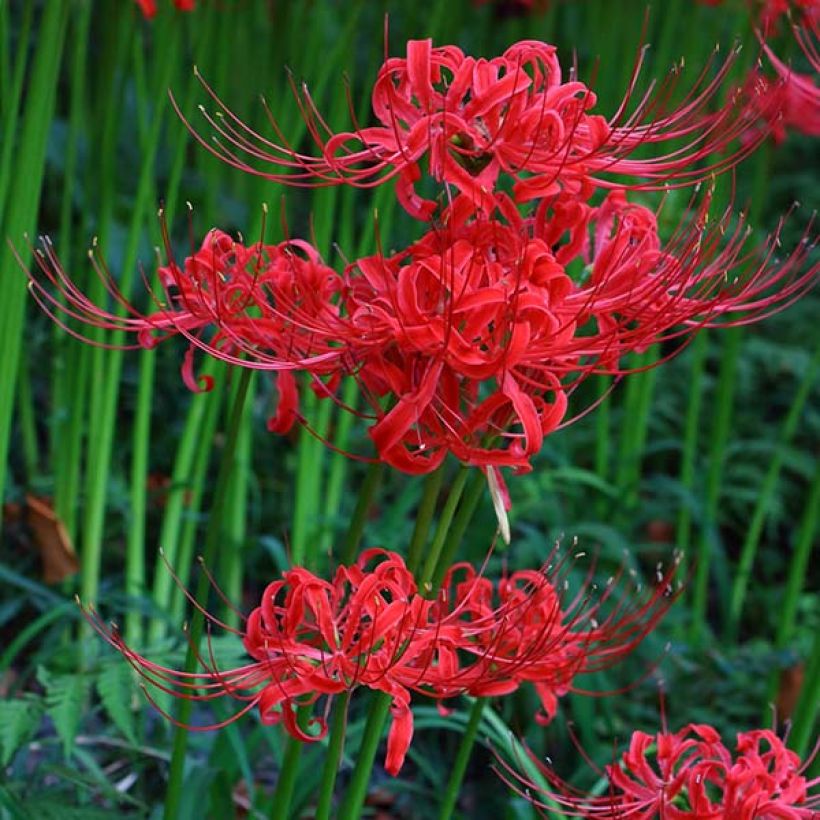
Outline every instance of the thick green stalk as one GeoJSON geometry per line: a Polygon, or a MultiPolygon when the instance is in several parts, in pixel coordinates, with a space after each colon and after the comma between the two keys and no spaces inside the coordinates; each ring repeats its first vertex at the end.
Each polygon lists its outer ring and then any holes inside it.
{"type": "MultiPolygon", "coordinates": [[[[76,538],[76,489],[79,483],[81,453],[87,394],[86,384],[88,359],[80,346],[55,323],[53,330],[54,363],[52,370],[52,385],[50,431],[50,447],[51,465],[54,477],[54,509],[63,523],[72,544],[76,538]]],[[[73,253],[73,216],[80,136],[85,128],[83,113],[86,101],[86,64],[91,13],[91,1],[81,3],[72,21],[74,26],[70,42],[72,50],[69,80],[69,124],[66,148],[58,246],[59,256],[71,266],[77,255],[73,253]]]]}
{"type": "MultiPolygon", "coordinates": [[[[14,150],[18,145],[16,135],[21,98],[29,52],[27,48],[18,48],[12,72],[5,73],[3,78],[6,82],[2,102],[2,132],[3,138],[0,150],[0,225],[2,225],[9,200],[7,196],[12,176],[14,150]]],[[[20,28],[20,43],[28,43],[32,24],[34,4],[32,0],[27,0],[24,10],[20,28]]]]}
{"type": "MultiPolygon", "coordinates": [[[[783,595],[775,639],[775,649],[784,650],[793,638],[799,602],[806,580],[809,561],[820,521],[820,461],[818,461],[805,508],[796,536],[787,579],[783,595]]],[[[776,698],[778,683],[778,674],[776,670],[770,677],[765,707],[761,720],[761,725],[766,725],[771,715],[771,704],[776,698]]]]}
{"type": "Polygon", "coordinates": [[[485,706],[488,701],[484,698],[477,698],[473,703],[470,710],[468,723],[463,733],[456,757],[451,766],[451,772],[439,810],[439,820],[447,820],[452,817],[472,750],[475,742],[485,706]]]}
{"type": "Polygon", "coordinates": [[[485,475],[479,470],[473,470],[461,505],[447,533],[446,539],[443,545],[436,569],[431,581],[432,587],[436,590],[440,585],[447,570],[452,564],[467,527],[472,519],[485,488],[485,475]]]}
{"type": "MultiPolygon", "coordinates": [[[[107,353],[104,374],[98,400],[93,407],[94,413],[92,422],[95,433],[90,442],[88,461],[88,481],[82,545],[82,597],[86,600],[96,600],[101,564],[104,519],[116,421],[116,413],[123,359],[122,350],[112,350],[107,353]]],[[[124,294],[129,293],[137,264],[139,246],[145,221],[152,208],[151,196],[154,189],[154,164],[159,145],[163,116],[168,107],[165,101],[165,94],[177,57],[179,45],[179,33],[174,21],[169,21],[164,31],[170,42],[159,43],[158,82],[155,97],[159,106],[153,113],[143,155],[135,201],[123,256],[123,274],[119,287],[124,294]]],[[[122,331],[111,334],[110,344],[117,345],[122,341],[122,331]]]]}
{"type": "MultiPolygon", "coordinates": [[[[815,632],[811,655],[808,661],[799,700],[792,719],[792,729],[788,739],[788,745],[803,759],[817,741],[817,733],[815,728],[820,708],[820,631],[815,632]]],[[[815,759],[813,769],[818,769],[817,760],[815,759]]],[[[814,770],[809,772],[810,776],[815,776],[814,770]]]]}
{"type": "Polygon", "coordinates": [[[693,491],[697,453],[699,424],[702,404],[704,367],[708,348],[708,336],[704,331],[696,335],[691,346],[691,367],[688,385],[688,398],[685,417],[681,460],[680,483],[687,496],[680,505],[676,530],[676,544],[678,549],[684,551],[688,550],[691,536],[692,507],[688,500],[693,491]]]}
{"type": "MultiPolygon", "coordinates": [[[[418,588],[423,592],[430,591],[433,577],[443,548],[447,540],[451,524],[463,492],[469,473],[469,468],[461,464],[450,488],[446,501],[442,510],[434,537],[426,556],[421,575],[417,579],[418,588]]],[[[411,571],[416,568],[410,566],[411,571]]]]}
{"type": "MultiPolygon", "coordinates": [[[[242,368],[239,374],[240,381],[230,415],[225,441],[225,447],[218,474],[209,524],[205,541],[203,565],[213,567],[223,535],[225,505],[235,464],[236,444],[252,373],[249,369],[242,368]]],[[[184,781],[184,767],[186,754],[188,730],[192,708],[192,700],[180,699],[175,722],[177,727],[174,732],[170,770],[165,805],[165,817],[174,819],[178,816],[184,781]]],[[[200,641],[204,627],[204,616],[197,607],[192,616],[189,635],[189,648],[186,656],[185,670],[189,672],[196,668],[200,641]]],[[[199,577],[194,598],[201,607],[206,607],[209,588],[207,573],[202,572],[199,577]]]]}
{"type": "MultiPolygon", "coordinates": [[[[175,457],[158,544],[164,550],[166,559],[171,566],[179,569],[180,535],[184,518],[188,510],[189,493],[195,484],[197,476],[202,475],[204,481],[204,469],[196,471],[197,459],[210,445],[211,439],[206,432],[214,424],[209,422],[209,418],[215,421],[220,403],[220,395],[212,393],[199,393],[192,396],[175,457]]],[[[162,562],[157,562],[152,588],[154,601],[159,613],[167,613],[171,607],[173,580],[162,562]]],[[[222,364],[210,359],[205,362],[202,374],[214,378],[216,384],[221,384],[226,376],[226,370],[222,364]]],[[[166,632],[166,623],[159,615],[151,624],[149,634],[149,645],[161,640],[166,632]]]]}
{"type": "MultiPolygon", "coordinates": [[[[14,173],[9,187],[9,201],[14,203],[2,223],[2,237],[9,237],[20,249],[20,260],[28,264],[29,252],[22,244],[26,235],[34,232],[40,200],[45,161],[46,143],[55,103],[57,81],[63,46],[69,4],[52,3],[44,6],[39,27],[39,41],[49,45],[36,50],[23,113],[14,173]]],[[[0,310],[0,383],[7,388],[0,392],[0,501],[4,495],[11,424],[14,405],[14,386],[16,382],[25,312],[26,278],[18,269],[18,262],[11,248],[5,241],[0,244],[0,279],[3,283],[3,298],[0,310]]]]}
{"type": "MultiPolygon", "coordinates": [[[[248,513],[248,497],[251,473],[252,427],[251,411],[254,394],[255,379],[252,378],[248,399],[245,406],[245,414],[239,431],[236,452],[236,472],[229,491],[230,495],[227,514],[225,548],[220,555],[221,569],[225,594],[229,601],[241,602],[243,574],[242,548],[246,538],[248,513]]],[[[232,609],[226,608],[223,618],[227,623],[235,628],[239,626],[239,614],[232,609]]]]}
{"type": "Polygon", "coordinates": [[[39,451],[30,371],[25,350],[21,350],[17,378],[17,417],[21,435],[23,461],[25,473],[25,483],[30,486],[37,478],[39,469],[39,451]]]}
{"type": "MultiPolygon", "coordinates": [[[[149,470],[149,450],[156,350],[143,351],[140,360],[137,402],[132,431],[132,454],[130,484],[130,518],[127,529],[125,581],[125,593],[133,599],[145,593],[145,535],[147,500],[147,482],[149,470]]],[[[125,634],[127,643],[133,646],[141,646],[143,638],[143,622],[141,612],[132,604],[125,616],[125,634]]]]}
{"type": "Polygon", "coordinates": [[[715,405],[711,410],[713,419],[708,460],[709,467],[706,478],[704,521],[697,552],[695,576],[692,588],[692,617],[690,640],[696,644],[705,638],[707,631],[706,620],[712,541],[715,536],[726,450],[728,442],[734,401],[736,370],[741,348],[742,329],[725,330],[715,405]]]}
{"type": "Polygon", "coordinates": [[[818,348],[806,372],[783,425],[776,449],[757,497],[757,501],[747,530],[734,576],[729,605],[726,633],[727,640],[736,640],[746,594],[762,532],[780,474],[787,449],[796,431],[798,422],[814,382],[817,367],[820,362],[820,348],[818,348]]]}
{"type": "Polygon", "coordinates": [[[372,697],[362,740],[357,756],[351,780],[338,814],[338,820],[358,820],[366,795],[367,788],[376,754],[391,705],[391,697],[383,692],[375,692],[372,697]]]}
{"type": "Polygon", "coordinates": [[[370,510],[379,490],[384,470],[384,466],[381,462],[377,461],[370,465],[358,497],[354,512],[344,542],[342,552],[342,563],[349,564],[354,563],[370,510]]]}
{"type": "Polygon", "coordinates": [[[446,462],[425,478],[422,496],[417,513],[414,529],[408,549],[406,562],[408,567],[415,568],[420,564],[421,556],[435,511],[446,468],[446,462]]]}
{"type": "Polygon", "coordinates": [[[303,742],[295,737],[288,735],[286,742],[284,758],[275,789],[271,809],[269,816],[270,820],[288,820],[294,790],[299,772],[299,760],[302,750],[303,742]]]}
{"type": "Polygon", "coordinates": [[[343,750],[347,723],[347,712],[350,699],[350,691],[338,695],[333,705],[333,711],[328,738],[328,748],[324,764],[315,816],[315,820],[330,820],[336,779],[340,764],[343,750]]]}

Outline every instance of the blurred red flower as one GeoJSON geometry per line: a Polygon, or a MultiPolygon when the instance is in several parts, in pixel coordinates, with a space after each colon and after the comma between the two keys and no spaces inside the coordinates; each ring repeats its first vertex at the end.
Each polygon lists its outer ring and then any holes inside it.
{"type": "Polygon", "coordinates": [[[619,762],[606,767],[610,788],[607,796],[591,797],[573,791],[549,768],[531,758],[556,789],[546,792],[502,760],[500,772],[502,778],[524,794],[539,808],[552,808],[557,800],[564,815],[591,818],[633,818],[637,820],[709,820],[809,820],[816,817],[820,806],[820,777],[810,780],[804,775],[808,766],[771,730],[756,730],[738,733],[733,753],[723,742],[719,733],[709,725],[689,724],[676,733],[664,731],[654,735],[636,731],[619,762]]]}
{"type": "MultiPolygon", "coordinates": [[[[135,0],[143,14],[147,19],[151,19],[157,14],[157,4],[156,0],[135,0]]],[[[185,11],[193,11],[196,0],[173,0],[174,5],[178,10],[185,11]]]]}

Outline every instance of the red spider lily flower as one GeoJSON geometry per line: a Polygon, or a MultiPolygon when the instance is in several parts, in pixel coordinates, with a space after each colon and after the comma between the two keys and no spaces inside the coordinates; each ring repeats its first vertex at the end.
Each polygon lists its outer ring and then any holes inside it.
{"type": "Polygon", "coordinates": [[[715,72],[707,65],[677,109],[668,110],[678,72],[640,98],[629,113],[644,53],[640,53],[624,100],[610,119],[591,112],[597,102],[593,91],[573,77],[564,82],[555,47],[539,41],[522,41],[511,46],[502,56],[488,60],[470,57],[454,46],[433,47],[430,40],[408,41],[406,58],[388,58],[380,70],[372,92],[373,111],[378,124],[336,134],[329,130],[306,90],[296,98],[319,153],[317,157],[298,151],[287,143],[270,114],[279,142],[265,138],[247,126],[202,82],[218,107],[218,117],[201,110],[216,135],[214,143],[197,134],[202,145],[236,168],[290,185],[313,186],[344,184],[371,187],[395,176],[399,201],[412,216],[428,220],[440,204],[421,198],[416,189],[425,161],[432,177],[466,198],[473,210],[493,209],[495,185],[501,173],[513,176],[515,197],[519,203],[568,191],[587,200],[596,186],[620,187],[626,176],[640,179],[629,184],[636,189],[691,185],[736,162],[754,147],[744,142],[729,150],[769,102],[754,102],[739,94],[716,112],[711,110],[734,59],[729,59],[715,72]],[[637,160],[632,156],[639,147],[672,142],[678,145],[666,155],[637,160]],[[719,161],[708,160],[722,150],[726,155],[719,161]],[[258,163],[273,165],[274,171],[263,170],[258,163]]]}
{"type": "Polygon", "coordinates": [[[388,735],[386,769],[394,775],[400,770],[413,735],[412,694],[443,700],[465,693],[483,697],[513,693],[523,682],[534,682],[544,710],[544,722],[554,715],[557,697],[576,689],[574,677],[610,666],[632,650],[669,606],[671,573],[661,577],[659,586],[624,603],[609,605],[615,579],[597,599],[585,589],[568,602],[564,600],[566,560],[543,572],[517,572],[499,582],[497,589],[465,564],[450,569],[439,597],[432,599],[419,594],[416,581],[397,553],[369,549],[351,566],[340,566],[331,582],[300,568],[291,569],[265,589],[260,606],[249,615],[242,631],[233,630],[206,612],[209,624],[222,627],[239,636],[253,661],[233,669],[219,669],[212,650],[199,658],[201,672],[180,672],[152,662],[126,645],[116,628],[104,625],[90,608],[86,614],[102,636],[124,656],[148,683],[169,694],[201,702],[229,696],[243,704],[236,714],[223,723],[189,728],[216,729],[257,707],[263,724],[281,724],[292,736],[308,743],[325,736],[326,719],[313,717],[314,732],[303,730],[296,721],[295,709],[341,693],[362,687],[386,693],[391,699],[392,723],[388,735]]]}
{"type": "MultiPolygon", "coordinates": [[[[111,311],[92,303],[76,286],[60,264],[48,238],[36,255],[42,277],[31,277],[30,290],[44,311],[74,336],[97,345],[98,341],[80,333],[66,320],[76,320],[90,327],[129,332],[137,340],[120,346],[150,348],[169,336],[180,335],[190,342],[181,373],[190,390],[210,389],[210,382],[199,383],[193,371],[193,350],[203,348],[223,360],[238,364],[249,351],[270,369],[284,371],[297,367],[325,373],[339,356],[340,320],[334,301],[342,284],[341,277],[323,263],[316,249],[298,239],[270,246],[259,243],[246,247],[220,230],[209,230],[200,248],[179,266],[170,254],[170,243],[165,242],[171,260],[157,271],[164,294],[152,294],[156,310],[143,316],[118,289],[109,271],[96,254],[89,254],[97,274],[121,311],[111,311]]],[[[270,425],[283,432],[296,416],[293,378],[283,372],[278,384],[282,398],[277,416],[270,425]]]]}
{"type": "Polygon", "coordinates": [[[795,299],[816,281],[820,266],[798,273],[810,246],[802,245],[787,259],[774,263],[775,242],[758,252],[746,246],[746,230],[742,220],[732,226],[727,215],[707,225],[708,198],[665,247],[660,244],[654,212],[629,202],[623,192],[614,192],[597,208],[557,200],[551,217],[542,209],[530,220],[521,219],[511,201],[496,197],[508,221],[476,219],[432,231],[404,252],[361,259],[349,267],[344,311],[358,332],[351,334],[355,374],[374,414],[370,434],[383,461],[406,472],[425,472],[437,466],[448,451],[467,464],[528,470],[531,457],[540,450],[544,436],[567,422],[568,394],[590,373],[627,374],[626,353],[660,342],[684,342],[702,326],[751,323],[795,299]],[[570,277],[565,266],[575,259],[586,263],[581,280],[570,277]]]}
{"type": "MultiPolygon", "coordinates": [[[[151,19],[157,14],[157,5],[156,0],[136,0],[138,6],[146,19],[151,19]]],[[[174,6],[181,11],[193,11],[196,0],[173,0],[174,6]]]]}
{"type": "MultiPolygon", "coordinates": [[[[762,47],[777,76],[773,79],[763,75],[760,64],[751,71],[744,85],[745,93],[752,89],[757,102],[767,101],[758,121],[746,138],[754,138],[754,131],[769,130],[776,145],[783,142],[791,130],[811,136],[820,136],[820,92],[814,76],[799,73],[781,61],[759,34],[762,47]]],[[[820,72],[820,58],[816,44],[818,28],[820,21],[820,3],[816,3],[814,9],[817,19],[810,19],[808,7],[802,25],[795,25],[793,29],[797,42],[815,73],[820,72]]]]}
{"type": "Polygon", "coordinates": [[[475,217],[463,199],[444,212],[445,221],[403,252],[360,258],[339,275],[323,264],[314,250],[299,241],[245,248],[218,231],[210,234],[202,248],[181,266],[172,263],[160,270],[165,292],[154,313],[142,317],[124,300],[101,265],[98,271],[117,300],[129,309],[123,318],[94,305],[74,286],[47,244],[38,258],[43,276],[32,279],[32,292],[48,312],[62,311],[93,326],[130,330],[145,347],[165,335],[179,333],[192,343],[182,370],[188,385],[196,389],[192,351],[196,347],[233,364],[279,372],[280,405],[269,426],[280,433],[300,418],[293,369],[311,373],[316,394],[333,398],[341,376],[355,377],[367,406],[355,412],[367,419],[379,460],[408,473],[428,473],[450,453],[468,465],[526,470],[548,434],[567,422],[568,396],[589,373],[627,374],[626,353],[669,341],[667,359],[701,327],[750,323],[787,306],[815,283],[820,263],[800,272],[812,244],[808,239],[782,261],[775,258],[777,235],[763,248],[749,247],[744,220],[731,221],[729,212],[710,222],[708,195],[664,246],[658,236],[656,214],[614,190],[596,209],[565,194],[543,201],[531,217],[522,217],[511,198],[498,194],[494,217],[475,217]],[[567,266],[582,264],[582,272],[571,276],[567,266]]]}
{"type": "Polygon", "coordinates": [[[538,808],[547,808],[556,802],[561,805],[564,815],[591,818],[618,818],[681,820],[807,820],[817,817],[820,806],[820,778],[810,780],[804,775],[811,761],[802,764],[798,756],[771,730],[754,730],[738,734],[733,753],[711,725],[689,724],[676,733],[660,732],[655,736],[636,731],[619,762],[605,767],[611,788],[606,796],[590,797],[574,791],[548,768],[533,760],[555,789],[545,792],[502,760],[499,773],[506,782],[525,794],[538,808]]]}
{"type": "Polygon", "coordinates": [[[781,17],[785,15],[800,14],[806,24],[816,28],[820,21],[820,0],[782,0],[765,0],[763,7],[760,12],[760,25],[764,32],[768,34],[774,30],[781,17]]]}

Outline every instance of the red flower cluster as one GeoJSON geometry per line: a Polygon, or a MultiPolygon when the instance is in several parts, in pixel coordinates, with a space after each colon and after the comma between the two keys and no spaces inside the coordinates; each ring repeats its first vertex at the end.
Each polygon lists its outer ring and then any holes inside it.
{"type": "MultiPolygon", "coordinates": [[[[157,5],[156,0],[136,0],[137,4],[142,12],[146,19],[151,19],[157,14],[157,5]]],[[[196,0],[173,0],[174,6],[181,11],[193,11],[196,0]]]]}
{"type": "MultiPolygon", "coordinates": [[[[367,418],[379,459],[410,474],[432,471],[451,453],[466,464],[528,470],[546,435],[567,422],[568,396],[590,372],[620,376],[630,370],[624,355],[659,342],[680,342],[702,326],[748,323],[788,304],[815,282],[820,264],[800,272],[812,244],[808,239],[782,261],[774,257],[777,237],[761,249],[746,246],[746,226],[728,213],[709,221],[709,194],[686,208],[678,229],[665,245],[659,236],[656,214],[616,187],[593,204],[596,190],[613,188],[612,176],[639,176],[637,187],[689,184],[717,166],[692,166],[751,126],[744,109],[703,113],[719,88],[726,66],[711,80],[703,79],[674,114],[662,114],[654,97],[644,98],[631,116],[623,108],[611,121],[592,113],[594,94],[578,80],[563,81],[554,46],[531,41],[519,42],[495,60],[474,59],[455,47],[433,48],[429,40],[409,42],[406,57],[386,60],[372,94],[378,125],[322,138],[320,117],[307,101],[303,107],[322,156],[313,158],[267,142],[258,151],[232,114],[214,122],[224,138],[281,168],[268,176],[294,184],[353,184],[367,187],[395,175],[399,199],[411,214],[425,220],[426,233],[406,249],[353,260],[341,274],[326,266],[313,248],[301,241],[244,247],[217,230],[181,266],[172,260],[159,272],[165,291],[152,314],[143,317],[117,290],[103,264],[97,270],[126,313],[124,317],[91,304],[62,270],[49,245],[38,259],[44,278],[33,279],[33,293],[49,313],[60,312],[94,326],[132,331],[145,347],[166,335],[180,333],[192,343],[183,368],[186,383],[194,388],[193,347],[235,364],[279,372],[280,403],[269,429],[282,432],[299,419],[296,370],[307,371],[318,395],[336,398],[342,377],[356,378],[364,400],[355,411],[367,418]],[[635,148],[677,138],[679,147],[665,158],[631,159],[635,148]],[[440,200],[423,199],[417,189],[425,164],[443,192],[440,200]],[[659,115],[650,125],[639,124],[649,112],[659,115]]],[[[779,109],[781,100],[747,94],[756,113],[779,109]]],[[[230,151],[224,155],[235,166],[252,170],[230,151]]],[[[758,128],[746,148],[766,134],[758,128]]]]}
{"type": "Polygon", "coordinates": [[[330,132],[306,89],[298,101],[320,156],[301,153],[284,141],[268,140],[246,125],[202,82],[219,108],[218,117],[201,110],[216,136],[207,139],[191,129],[204,147],[238,169],[291,185],[310,186],[349,184],[367,188],[397,176],[397,197],[412,216],[425,220],[460,194],[471,209],[490,213],[496,208],[495,189],[501,174],[512,179],[514,199],[520,203],[566,193],[586,202],[598,187],[663,188],[690,185],[728,167],[754,148],[746,143],[733,144],[758,117],[763,104],[738,93],[715,111],[716,98],[734,61],[730,58],[715,72],[707,65],[676,109],[666,110],[678,80],[677,71],[630,108],[644,52],[639,54],[626,96],[611,119],[593,113],[596,95],[574,76],[564,81],[554,45],[528,40],[513,44],[502,56],[488,60],[467,56],[456,46],[433,47],[430,40],[408,41],[406,58],[388,58],[380,70],[372,92],[373,113],[380,124],[335,134],[330,132]],[[417,189],[425,162],[431,177],[446,188],[445,203],[422,198],[417,189]],[[641,160],[633,156],[639,148],[675,143],[669,154],[641,160]],[[709,159],[723,152],[721,160],[709,159]],[[274,167],[265,171],[259,163],[274,167]]]}
{"type": "MultiPolygon", "coordinates": [[[[323,737],[327,724],[321,716],[311,720],[319,733],[304,731],[296,720],[295,707],[314,704],[320,698],[363,687],[387,693],[391,697],[393,722],[388,739],[386,769],[394,775],[400,770],[413,734],[410,700],[413,693],[441,701],[458,695],[493,696],[514,692],[524,681],[534,682],[544,712],[539,718],[546,723],[554,715],[558,698],[573,690],[575,676],[609,667],[631,652],[664,613],[673,597],[671,585],[673,570],[659,578],[658,586],[638,595],[634,589],[621,601],[611,601],[619,579],[613,577],[597,599],[591,590],[582,590],[569,601],[563,599],[568,561],[553,557],[554,565],[544,572],[516,572],[494,585],[468,565],[455,565],[448,573],[435,600],[420,594],[413,576],[397,553],[369,549],[351,566],[340,566],[331,582],[300,568],[291,569],[265,589],[260,606],[251,613],[240,636],[252,662],[233,669],[218,669],[212,653],[199,659],[204,671],[193,673],[179,672],[151,662],[126,646],[117,630],[102,623],[93,611],[86,613],[97,629],[148,682],[165,692],[200,702],[228,696],[245,703],[232,721],[257,706],[263,724],[281,723],[292,736],[308,742],[323,737]]],[[[211,623],[228,628],[206,612],[211,623]]]]}
{"type": "MultiPolygon", "coordinates": [[[[557,789],[541,795],[560,804],[565,815],[589,818],[631,818],[642,820],[807,820],[817,817],[820,809],[820,778],[809,780],[803,775],[809,762],[802,765],[797,755],[771,730],[756,730],[738,733],[734,755],[715,729],[707,725],[689,724],[676,733],[660,732],[654,736],[634,731],[629,747],[619,762],[607,767],[610,790],[607,796],[590,797],[574,793],[549,769],[538,764],[543,774],[557,789]]],[[[551,806],[537,798],[538,787],[527,778],[517,774],[508,764],[503,764],[502,779],[511,776],[537,806],[544,808],[551,806]]]]}

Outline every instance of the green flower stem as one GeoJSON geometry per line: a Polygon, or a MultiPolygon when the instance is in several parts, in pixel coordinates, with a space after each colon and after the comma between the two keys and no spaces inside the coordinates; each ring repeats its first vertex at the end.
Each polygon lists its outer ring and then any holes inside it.
{"type": "Polygon", "coordinates": [[[698,434],[703,394],[703,384],[706,358],[708,351],[708,336],[705,331],[696,334],[691,346],[691,366],[689,379],[688,400],[686,408],[681,459],[680,483],[687,496],[681,502],[676,528],[676,546],[683,551],[687,551],[690,542],[693,507],[689,501],[694,487],[695,469],[697,456],[698,434]]]}
{"type": "Polygon", "coordinates": [[[25,350],[21,350],[18,368],[17,381],[17,417],[21,436],[23,461],[25,472],[25,483],[29,486],[35,481],[38,475],[40,460],[30,370],[25,350]]]}
{"type": "Polygon", "coordinates": [[[484,698],[476,698],[470,710],[468,723],[463,732],[457,754],[451,768],[451,772],[439,811],[439,820],[447,820],[452,817],[470,756],[475,742],[485,706],[488,701],[484,698]]]}
{"type": "Polygon", "coordinates": [[[349,786],[338,814],[339,820],[357,820],[360,816],[376,754],[390,709],[391,697],[383,692],[375,692],[371,701],[363,736],[349,786]]]}
{"type": "MultiPolygon", "coordinates": [[[[235,463],[234,455],[246,398],[252,375],[252,370],[242,368],[239,373],[239,384],[230,414],[224,452],[220,464],[202,562],[206,566],[213,566],[223,535],[223,520],[225,512],[225,503],[229,496],[229,486],[235,463]]],[[[186,727],[190,720],[193,701],[181,698],[175,721],[177,725],[173,738],[171,763],[165,805],[165,817],[174,819],[178,816],[184,783],[184,770],[188,732],[186,727]]],[[[195,609],[191,620],[188,650],[185,663],[185,670],[190,673],[196,667],[200,641],[204,627],[204,617],[200,609],[195,609]]],[[[207,574],[203,571],[199,576],[195,597],[198,604],[203,607],[207,604],[209,585],[207,574]]]]}
{"type": "MultiPolygon", "coordinates": [[[[596,474],[602,481],[607,481],[610,474],[611,448],[610,424],[611,404],[607,395],[611,388],[612,382],[611,377],[601,375],[595,378],[598,389],[598,396],[602,399],[595,411],[595,450],[594,461],[596,474]]],[[[599,518],[605,518],[611,502],[609,498],[601,494],[597,500],[596,507],[599,518]]]]}
{"type": "Polygon", "coordinates": [[[714,407],[712,411],[713,419],[708,458],[709,466],[706,477],[706,492],[703,527],[697,548],[695,578],[692,587],[691,610],[692,620],[689,638],[692,643],[697,644],[703,641],[707,634],[706,620],[708,597],[708,586],[713,545],[716,535],[717,521],[726,451],[729,439],[733,408],[737,365],[742,344],[742,328],[725,330],[723,334],[724,341],[714,407]]]}
{"type": "MultiPolygon", "coordinates": [[[[104,367],[95,374],[100,381],[98,401],[93,404],[91,423],[95,432],[90,438],[89,444],[86,505],[83,526],[81,591],[84,600],[96,600],[101,566],[104,519],[116,423],[117,407],[123,360],[122,350],[106,350],[104,367]]],[[[179,30],[172,20],[161,30],[169,42],[158,43],[157,87],[155,99],[161,101],[151,120],[142,161],[137,190],[123,257],[123,275],[119,287],[126,294],[130,291],[137,265],[139,245],[145,220],[148,214],[154,188],[154,163],[159,146],[163,114],[167,109],[164,93],[168,86],[179,49],[179,30]]],[[[109,343],[115,347],[122,342],[123,331],[111,333],[109,343]]]]}
{"type": "Polygon", "coordinates": [[[815,380],[817,367],[820,362],[820,348],[818,348],[806,372],[783,425],[777,447],[757,497],[757,501],[748,527],[735,572],[730,598],[726,634],[727,641],[736,641],[747,590],[764,525],[778,481],[787,449],[797,429],[797,425],[815,380]]]}
{"type": "MultiPolygon", "coordinates": [[[[436,570],[441,566],[440,559],[455,551],[473,512],[484,483],[484,476],[482,472],[474,470],[467,495],[459,506],[472,468],[461,465],[452,484],[421,574],[417,579],[418,588],[424,592],[430,592],[438,586],[433,584],[434,577],[444,573],[436,570]]],[[[338,816],[342,820],[353,820],[359,817],[364,801],[376,754],[391,704],[390,696],[382,692],[375,692],[371,701],[363,737],[350,783],[338,816]]],[[[417,568],[409,566],[412,572],[417,568]]],[[[427,503],[434,503],[427,499],[427,503]]]]}
{"type": "MultiPolygon", "coordinates": [[[[432,543],[427,553],[422,572],[417,580],[418,588],[422,593],[431,591],[433,578],[443,549],[448,538],[448,533],[468,478],[470,468],[460,464],[458,472],[451,486],[438,523],[432,543]]],[[[410,567],[411,571],[416,568],[410,567]]]]}
{"type": "Polygon", "coordinates": [[[433,589],[438,589],[448,568],[452,565],[457,551],[467,527],[472,519],[485,488],[485,477],[483,472],[479,470],[473,470],[463,501],[450,527],[438,561],[436,569],[431,581],[433,589]]]}
{"type": "MultiPolygon", "coordinates": [[[[15,158],[14,171],[9,181],[7,201],[13,203],[0,224],[2,238],[9,237],[20,249],[20,259],[28,263],[29,250],[21,245],[25,235],[33,233],[36,223],[45,166],[46,144],[55,104],[57,82],[68,17],[69,3],[50,3],[43,7],[38,30],[38,41],[48,45],[35,50],[29,84],[27,90],[15,158]]],[[[20,273],[17,260],[9,244],[4,241],[0,245],[0,280],[3,284],[3,298],[0,304],[0,382],[5,387],[0,393],[0,500],[4,495],[12,418],[14,407],[14,388],[16,384],[26,305],[26,277],[20,273]]],[[[7,133],[3,141],[4,145],[11,141],[7,133]]]]}
{"type": "MultiPolygon", "coordinates": [[[[145,593],[145,536],[147,501],[147,484],[149,468],[149,450],[156,350],[142,351],[139,366],[139,383],[136,410],[132,430],[132,454],[130,484],[130,519],[127,529],[125,588],[126,595],[135,598],[145,593]]],[[[142,613],[132,604],[125,615],[125,640],[132,646],[142,646],[143,634],[143,624],[142,613]]]]}
{"type": "Polygon", "coordinates": [[[325,759],[319,793],[319,799],[316,809],[315,816],[316,820],[330,820],[336,779],[341,761],[347,724],[347,712],[350,699],[350,691],[338,695],[333,705],[333,711],[328,738],[328,748],[325,759]]]}
{"type": "Polygon", "coordinates": [[[381,481],[384,471],[384,466],[381,462],[377,461],[370,465],[360,491],[342,549],[341,558],[343,564],[352,564],[355,560],[356,556],[371,507],[380,487],[381,481]]]}
{"type": "MultiPolygon", "coordinates": [[[[812,652],[806,666],[806,670],[799,700],[792,718],[793,723],[787,744],[802,758],[810,751],[817,738],[816,724],[820,707],[820,631],[816,631],[814,637],[812,652]]],[[[814,762],[808,774],[810,778],[816,776],[819,767],[816,754],[814,762]]]]}
{"type": "Polygon", "coordinates": [[[407,566],[412,570],[419,565],[423,548],[426,541],[435,511],[443,480],[446,467],[444,463],[425,478],[423,491],[416,518],[413,534],[408,548],[407,559],[407,566]]]}
{"type": "MultiPolygon", "coordinates": [[[[213,428],[221,400],[219,395],[213,392],[194,394],[191,399],[175,456],[158,543],[164,551],[167,562],[180,571],[179,553],[183,520],[190,512],[188,495],[202,482],[196,479],[206,471],[197,469],[198,460],[208,457],[202,453],[207,450],[212,438],[207,431],[213,428]]],[[[149,633],[149,644],[157,643],[165,636],[167,626],[161,615],[170,611],[174,587],[173,579],[162,562],[157,562],[152,586],[154,602],[159,615],[151,622],[149,633]]],[[[214,359],[208,359],[204,364],[202,375],[210,376],[219,385],[225,380],[226,368],[214,359]]]]}
{"type": "Polygon", "coordinates": [[[303,741],[288,735],[285,746],[285,751],[281,768],[274,793],[271,809],[269,816],[270,820],[288,820],[294,790],[299,771],[299,761],[303,745],[303,741]]]}
{"type": "MultiPolygon", "coordinates": [[[[88,357],[84,355],[84,349],[55,323],[52,341],[54,351],[50,429],[50,455],[54,481],[54,508],[65,527],[71,544],[76,540],[76,488],[79,484],[83,426],[87,404],[86,382],[88,357]]],[[[91,13],[91,0],[82,3],[72,21],[74,28],[69,42],[72,50],[69,80],[69,126],[66,146],[58,244],[59,256],[69,264],[73,264],[73,216],[80,136],[85,128],[84,113],[86,101],[86,64],[91,13]]]]}
{"type": "MultiPolygon", "coordinates": [[[[783,597],[775,639],[775,649],[784,650],[793,638],[799,600],[805,585],[809,561],[820,521],[820,462],[818,462],[796,538],[783,597]]],[[[770,677],[768,688],[768,695],[761,719],[761,725],[766,725],[771,719],[771,704],[776,698],[779,674],[775,670],[770,677]]]]}

